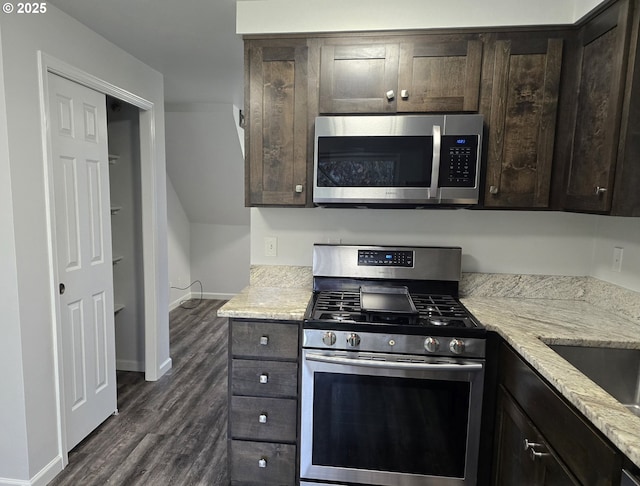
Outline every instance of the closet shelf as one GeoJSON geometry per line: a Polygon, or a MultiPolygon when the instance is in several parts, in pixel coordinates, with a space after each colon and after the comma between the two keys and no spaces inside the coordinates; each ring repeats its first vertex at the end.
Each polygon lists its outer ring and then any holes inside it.
{"type": "Polygon", "coordinates": [[[123,260],[124,257],[121,255],[117,255],[119,256],[113,256],[113,260],[112,260],[114,265],[118,263],[123,260]]]}
{"type": "Polygon", "coordinates": [[[115,304],[114,310],[114,314],[116,314],[118,313],[125,308],[125,305],[121,304],[115,304]]]}
{"type": "Polygon", "coordinates": [[[111,206],[111,215],[114,215],[118,213],[122,208],[121,206],[111,206]]]}
{"type": "Polygon", "coordinates": [[[109,164],[114,165],[120,157],[121,156],[113,154],[109,154],[108,157],[109,164]]]}

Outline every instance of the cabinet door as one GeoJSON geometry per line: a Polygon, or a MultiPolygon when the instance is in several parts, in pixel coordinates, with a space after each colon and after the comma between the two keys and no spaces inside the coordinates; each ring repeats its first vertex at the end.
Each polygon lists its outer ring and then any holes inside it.
{"type": "Polygon", "coordinates": [[[320,113],[392,113],[396,111],[396,103],[395,92],[397,85],[398,43],[381,43],[366,45],[323,45],[321,49],[320,85],[320,98],[319,109],[320,113]]]}
{"type": "Polygon", "coordinates": [[[482,41],[476,40],[432,38],[430,37],[410,42],[403,42],[400,47],[400,53],[398,79],[398,95],[397,108],[399,112],[478,112],[482,55],[482,41]]]}
{"type": "Polygon", "coordinates": [[[494,207],[548,207],[550,190],[563,44],[563,39],[537,38],[498,40],[495,45],[494,70],[489,128],[485,206],[494,207]]]}
{"type": "Polygon", "coordinates": [[[247,83],[248,88],[245,97],[247,101],[246,154],[246,206],[275,205],[305,206],[307,191],[303,190],[307,179],[307,45],[289,46],[272,46],[248,43],[246,51],[247,83]]]}
{"type": "Polygon", "coordinates": [[[555,455],[549,447],[543,437],[507,392],[500,386],[497,405],[495,473],[493,484],[497,486],[527,485],[536,486],[553,486],[576,485],[580,484],[571,474],[566,467],[555,455]]]}
{"type": "Polygon", "coordinates": [[[564,207],[568,209],[596,212],[609,212],[611,204],[619,136],[619,130],[624,90],[630,12],[630,0],[623,0],[616,3],[584,26],[581,31],[581,63],[579,75],[578,96],[571,161],[568,172],[564,207]]]}

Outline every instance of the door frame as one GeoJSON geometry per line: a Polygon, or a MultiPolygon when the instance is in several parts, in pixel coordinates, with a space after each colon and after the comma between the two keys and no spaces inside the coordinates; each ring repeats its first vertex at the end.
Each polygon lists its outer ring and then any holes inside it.
{"type": "Polygon", "coordinates": [[[48,73],[55,74],[74,82],[137,107],[140,111],[140,141],[142,233],[144,298],[145,362],[145,380],[156,381],[171,367],[171,358],[163,363],[158,363],[158,334],[157,323],[161,321],[158,309],[157,258],[159,250],[156,243],[155,230],[158,226],[158,213],[156,209],[157,193],[155,185],[156,175],[156,153],[155,114],[154,103],[41,51],[38,51],[38,68],[40,99],[40,113],[45,183],[45,192],[49,265],[48,272],[52,319],[52,333],[54,357],[54,370],[57,405],[59,454],[62,458],[64,468],[68,463],[66,427],[64,412],[64,393],[61,331],[59,324],[61,320],[61,311],[56,290],[58,270],[56,254],[55,206],[53,196],[52,150],[47,122],[49,101],[48,86],[48,73]]]}

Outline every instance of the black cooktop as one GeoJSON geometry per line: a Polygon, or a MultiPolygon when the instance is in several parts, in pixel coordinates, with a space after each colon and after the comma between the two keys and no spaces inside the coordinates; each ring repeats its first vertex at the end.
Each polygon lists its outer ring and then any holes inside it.
{"type": "Polygon", "coordinates": [[[392,308],[387,311],[377,309],[373,311],[362,308],[360,291],[324,290],[314,294],[313,302],[305,322],[306,327],[338,330],[342,329],[365,330],[377,332],[403,332],[410,334],[428,332],[432,334],[444,334],[455,333],[460,335],[470,333],[484,332],[484,327],[478,323],[458,299],[450,295],[430,294],[409,294],[415,310],[398,311],[392,308]]]}

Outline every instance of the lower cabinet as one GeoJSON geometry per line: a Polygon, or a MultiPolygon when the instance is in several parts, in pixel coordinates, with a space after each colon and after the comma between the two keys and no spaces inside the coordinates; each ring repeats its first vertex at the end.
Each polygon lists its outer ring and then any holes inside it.
{"type": "Polygon", "coordinates": [[[229,357],[229,413],[228,436],[229,467],[231,484],[251,486],[264,485],[287,486],[296,484],[298,435],[298,368],[300,323],[291,321],[267,321],[230,319],[229,357]]]}
{"type": "Polygon", "coordinates": [[[623,456],[568,403],[505,343],[500,346],[498,372],[498,395],[496,415],[493,485],[585,485],[594,486],[619,485],[623,456]]]}

